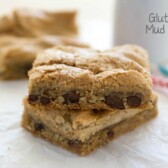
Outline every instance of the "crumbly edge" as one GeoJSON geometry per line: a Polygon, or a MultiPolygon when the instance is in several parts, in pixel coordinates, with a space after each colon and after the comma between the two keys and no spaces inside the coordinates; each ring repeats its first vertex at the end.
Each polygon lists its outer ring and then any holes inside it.
{"type": "Polygon", "coordinates": [[[75,141],[69,140],[71,139],[66,139],[65,137],[51,131],[50,128],[46,127],[45,126],[45,130],[37,131],[34,128],[34,121],[36,121],[41,122],[37,119],[35,119],[31,116],[25,112],[24,113],[22,117],[22,121],[21,125],[36,136],[41,137],[51,142],[52,143],[62,147],[70,151],[78,154],[82,156],[88,155],[89,154],[96,149],[101,147],[108,143],[110,141],[125,133],[130,131],[141,125],[149,120],[153,118],[157,115],[157,107],[153,107],[155,108],[149,111],[145,111],[129,119],[122,121],[119,123],[104,129],[98,132],[94,135],[87,141],[83,142],[77,140],[75,141]]]}

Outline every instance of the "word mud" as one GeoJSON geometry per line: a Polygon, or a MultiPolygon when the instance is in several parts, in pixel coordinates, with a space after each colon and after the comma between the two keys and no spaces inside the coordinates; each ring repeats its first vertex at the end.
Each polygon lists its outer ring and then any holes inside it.
{"type": "Polygon", "coordinates": [[[148,19],[148,20],[150,24],[147,24],[145,28],[146,34],[150,33],[153,34],[165,34],[166,32],[166,25],[168,22],[168,14],[165,13],[164,15],[160,15],[157,13],[150,13],[148,19]]]}

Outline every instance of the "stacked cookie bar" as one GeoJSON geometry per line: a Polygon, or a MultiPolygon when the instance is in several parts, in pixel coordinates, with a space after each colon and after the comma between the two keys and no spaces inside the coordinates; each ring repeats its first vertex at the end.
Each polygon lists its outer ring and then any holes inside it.
{"type": "Polygon", "coordinates": [[[66,45],[83,47],[87,47],[89,46],[67,36],[76,36],[78,31],[76,21],[76,11],[62,11],[52,12],[36,9],[23,8],[19,8],[14,10],[10,13],[0,17],[0,79],[15,79],[26,78],[28,70],[30,70],[38,52],[42,51],[44,49],[58,45],[66,45]]]}
{"type": "Polygon", "coordinates": [[[45,49],[48,48],[58,45],[78,46],[81,47],[87,47],[89,46],[84,43],[80,42],[79,41],[68,37],[58,36],[51,36],[47,35],[35,38],[19,37],[8,35],[1,35],[0,38],[0,79],[15,79],[26,78],[28,70],[30,70],[32,66],[32,64],[36,57],[38,52],[40,52],[45,49]]]}
{"type": "Polygon", "coordinates": [[[29,94],[24,100],[24,111],[22,121],[22,126],[31,132],[35,135],[42,137],[60,146],[80,155],[86,155],[122,134],[131,130],[156,116],[157,112],[156,102],[157,98],[152,90],[152,86],[149,69],[147,52],[140,47],[133,45],[123,45],[125,46],[114,47],[112,50],[100,51],[87,48],[81,48],[65,46],[60,46],[46,50],[38,55],[33,65],[33,69],[29,73],[29,94]]]}

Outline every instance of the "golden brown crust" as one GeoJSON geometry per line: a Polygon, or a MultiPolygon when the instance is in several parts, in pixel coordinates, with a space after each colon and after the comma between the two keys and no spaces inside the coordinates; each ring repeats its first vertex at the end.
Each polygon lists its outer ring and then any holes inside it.
{"type": "MultiPolygon", "coordinates": [[[[55,108],[84,109],[86,108],[91,109],[95,108],[112,109],[105,103],[105,97],[109,95],[112,91],[118,94],[123,93],[122,98],[124,99],[131,94],[140,94],[142,101],[142,105],[150,106],[152,97],[152,87],[149,69],[148,59],[146,51],[140,47],[133,45],[123,45],[125,46],[116,47],[109,51],[100,51],[87,48],[86,49],[74,47],[70,47],[58,46],[54,48],[47,50],[39,55],[35,61],[33,68],[29,73],[30,80],[29,81],[29,95],[35,94],[39,96],[44,96],[48,97],[52,100],[50,105],[57,107],[55,108]],[[80,94],[80,97],[77,103],[71,103],[67,104],[65,96],[68,92],[76,90],[77,94],[80,94]],[[46,94],[43,92],[47,92],[46,94]]],[[[125,104],[123,108],[128,108],[126,103],[125,104]]]]}
{"type": "Polygon", "coordinates": [[[44,52],[39,54],[34,64],[34,68],[35,67],[43,65],[62,64],[69,66],[77,67],[83,69],[87,69],[94,73],[95,74],[100,73],[106,71],[114,71],[119,69],[128,70],[133,70],[142,73],[149,73],[149,71],[148,56],[146,51],[140,47],[135,45],[125,45],[121,46],[115,47],[110,50],[101,51],[88,48],[89,49],[84,49],[72,47],[57,46],[57,47],[47,50],[44,52]]]}
{"type": "Polygon", "coordinates": [[[1,17],[0,20],[0,33],[5,34],[10,34],[18,36],[28,36],[32,37],[37,36],[41,36],[46,34],[57,35],[61,35],[72,36],[77,34],[76,16],[76,12],[74,11],[70,11],[50,12],[38,9],[18,8],[20,9],[15,9],[12,13],[1,17]]]}

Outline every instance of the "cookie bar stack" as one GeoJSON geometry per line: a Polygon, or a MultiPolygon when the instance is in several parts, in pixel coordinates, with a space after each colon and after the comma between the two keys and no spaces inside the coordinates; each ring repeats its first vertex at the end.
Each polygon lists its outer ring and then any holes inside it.
{"type": "Polygon", "coordinates": [[[157,99],[152,89],[147,53],[140,47],[133,45],[123,45],[125,46],[114,47],[112,50],[100,51],[87,48],[82,48],[63,46],[52,48],[40,53],[34,63],[33,68],[29,73],[29,94],[24,100],[24,111],[22,121],[22,126],[31,132],[35,135],[42,137],[60,146],[80,155],[86,155],[122,134],[131,130],[156,116],[157,112],[156,103],[157,99]]]}

